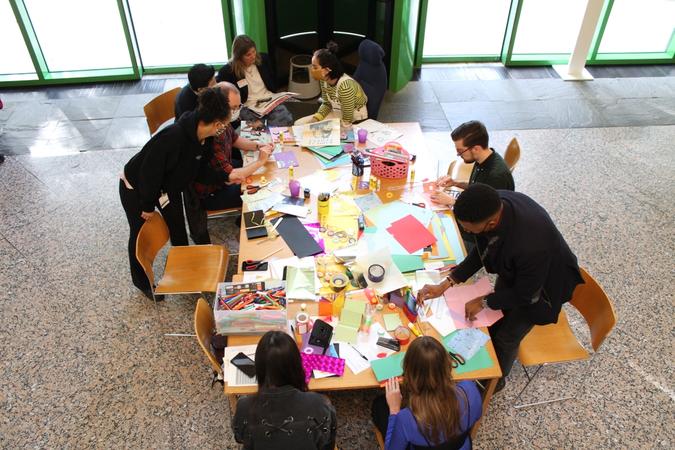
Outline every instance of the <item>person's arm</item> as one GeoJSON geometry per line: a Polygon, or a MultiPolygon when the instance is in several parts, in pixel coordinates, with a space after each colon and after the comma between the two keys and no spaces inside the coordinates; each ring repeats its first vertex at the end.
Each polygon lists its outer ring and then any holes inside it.
{"type": "MultiPolygon", "coordinates": [[[[460,398],[466,394],[466,400],[468,400],[468,408],[465,408],[469,414],[468,421],[468,428],[470,428],[482,417],[482,397],[474,381],[462,381],[457,384],[458,391],[462,390],[465,393],[458,392],[460,398]]],[[[466,431],[467,422],[465,413],[460,416],[460,426],[462,430],[466,431]]],[[[463,399],[461,399],[460,404],[464,404],[463,399]]]]}
{"type": "Polygon", "coordinates": [[[388,421],[387,430],[385,438],[385,450],[406,450],[410,443],[407,431],[409,428],[416,429],[416,425],[413,417],[409,410],[406,409],[395,414],[390,414],[388,421]]]}
{"type": "Polygon", "coordinates": [[[350,124],[353,123],[356,98],[358,87],[355,81],[347,80],[341,83],[337,92],[337,97],[341,106],[342,122],[350,124]]]}
{"type": "Polygon", "coordinates": [[[498,190],[514,190],[514,181],[512,176],[510,172],[501,173],[495,174],[485,181],[485,183],[498,190]]]}
{"type": "Polygon", "coordinates": [[[456,187],[464,190],[468,188],[469,184],[468,182],[464,182],[458,181],[453,180],[451,185],[450,186],[456,187]]]}
{"type": "Polygon", "coordinates": [[[486,297],[487,305],[492,309],[497,309],[512,308],[520,306],[526,306],[532,304],[533,300],[540,298],[549,271],[551,256],[549,252],[542,250],[531,252],[516,257],[514,262],[516,275],[515,283],[510,287],[501,288],[486,297]]]}
{"type": "Polygon", "coordinates": [[[478,246],[474,246],[473,250],[471,251],[463,261],[452,270],[449,276],[455,283],[462,283],[475,274],[482,266],[482,262],[480,258],[478,246]]]}
{"type": "Polygon", "coordinates": [[[321,80],[321,96],[323,101],[318,111],[314,114],[314,118],[315,118],[319,121],[323,120],[332,110],[332,105],[328,96],[327,91],[325,87],[327,86],[327,82],[321,80]]]}

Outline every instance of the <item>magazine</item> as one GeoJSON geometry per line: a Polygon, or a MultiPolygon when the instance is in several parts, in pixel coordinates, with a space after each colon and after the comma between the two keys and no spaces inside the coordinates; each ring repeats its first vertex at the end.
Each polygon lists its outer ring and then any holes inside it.
{"type": "Polygon", "coordinates": [[[340,145],[340,119],[328,119],[322,121],[293,127],[293,132],[300,146],[304,147],[317,146],[336,146],[340,145]]]}
{"type": "Polygon", "coordinates": [[[273,96],[261,99],[256,101],[255,105],[251,106],[247,106],[248,109],[260,117],[264,116],[268,114],[275,108],[288,100],[293,97],[300,94],[289,92],[281,92],[271,95],[273,96]]]}

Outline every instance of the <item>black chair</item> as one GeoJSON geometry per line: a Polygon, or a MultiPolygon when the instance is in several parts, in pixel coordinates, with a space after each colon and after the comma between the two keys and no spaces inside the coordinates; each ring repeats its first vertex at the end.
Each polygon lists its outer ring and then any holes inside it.
{"type": "Polygon", "coordinates": [[[387,77],[386,68],[383,62],[383,58],[385,53],[381,46],[371,40],[365,39],[360,44],[358,50],[360,61],[353,78],[359,82],[368,98],[367,107],[369,118],[376,119],[385,93],[387,89],[387,77]]]}

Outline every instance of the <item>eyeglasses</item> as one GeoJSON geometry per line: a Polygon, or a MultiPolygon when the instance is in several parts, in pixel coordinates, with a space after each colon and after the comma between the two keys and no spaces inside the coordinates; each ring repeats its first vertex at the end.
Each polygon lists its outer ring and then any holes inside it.
{"type": "Polygon", "coordinates": [[[467,147],[461,150],[457,150],[457,156],[461,156],[461,155],[469,150],[475,146],[476,145],[468,147],[467,147]]]}

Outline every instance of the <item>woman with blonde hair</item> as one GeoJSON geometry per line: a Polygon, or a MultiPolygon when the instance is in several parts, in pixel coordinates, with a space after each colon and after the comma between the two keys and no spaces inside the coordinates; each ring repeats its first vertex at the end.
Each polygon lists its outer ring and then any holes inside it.
{"type": "Polygon", "coordinates": [[[451,360],[446,350],[440,342],[428,335],[414,340],[407,350],[403,363],[404,392],[407,406],[401,410],[402,398],[398,380],[394,378],[387,380],[385,387],[386,394],[375,399],[373,403],[372,416],[376,426],[385,437],[385,450],[419,449],[430,448],[440,450],[460,449],[466,450],[471,448],[470,430],[473,425],[480,418],[482,411],[482,403],[480,394],[474,382],[470,381],[454,382],[451,375],[451,360]]]}
{"type": "MultiPolygon", "coordinates": [[[[248,35],[237,35],[233,41],[231,59],[217,72],[216,81],[226,81],[236,85],[240,91],[242,107],[238,117],[245,121],[265,120],[269,126],[290,126],[293,122],[292,115],[284,105],[280,105],[275,108],[266,116],[259,117],[248,108],[254,106],[258,101],[270,98],[276,89],[276,82],[268,56],[263,53],[258,53],[255,42],[248,35]]],[[[234,122],[238,119],[235,113],[234,122]]]]}

